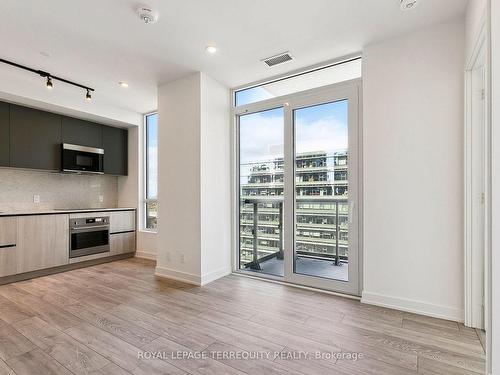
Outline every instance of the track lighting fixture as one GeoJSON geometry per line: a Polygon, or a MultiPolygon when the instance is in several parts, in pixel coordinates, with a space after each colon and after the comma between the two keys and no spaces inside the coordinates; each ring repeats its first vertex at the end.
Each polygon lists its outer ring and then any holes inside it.
{"type": "Polygon", "coordinates": [[[55,76],[46,71],[38,70],[19,64],[4,59],[0,59],[0,62],[16,67],[20,69],[26,70],[36,74],[42,77],[46,78],[46,85],[47,89],[52,89],[53,85],[52,80],[57,80],[86,90],[85,99],[89,101],[92,99],[91,92],[96,91],[92,88],[72,81],[59,77],[55,76]]]}

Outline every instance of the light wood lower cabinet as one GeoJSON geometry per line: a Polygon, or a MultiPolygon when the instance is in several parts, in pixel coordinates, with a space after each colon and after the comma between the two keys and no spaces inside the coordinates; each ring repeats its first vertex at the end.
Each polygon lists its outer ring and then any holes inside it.
{"type": "Polygon", "coordinates": [[[69,260],[69,235],[68,230],[69,216],[64,214],[51,215],[24,216],[18,217],[17,240],[17,273],[21,273],[68,264],[69,260]]]}
{"type": "Polygon", "coordinates": [[[17,273],[17,217],[7,217],[3,218],[0,218],[0,277],[12,275],[17,273]]]}
{"type": "Polygon", "coordinates": [[[0,220],[0,246],[8,246],[14,244],[15,246],[17,239],[17,217],[2,217],[0,220]]]}
{"type": "Polygon", "coordinates": [[[119,211],[109,212],[71,214],[72,217],[110,216],[110,252],[69,259],[69,221],[70,215],[66,214],[33,215],[6,217],[0,217],[0,278],[13,275],[55,267],[89,260],[136,252],[135,211],[119,211]]]}
{"type": "Polygon", "coordinates": [[[129,233],[110,234],[110,255],[115,255],[129,253],[136,251],[136,239],[135,232],[127,232],[129,233]]]}
{"type": "Polygon", "coordinates": [[[114,211],[109,213],[110,219],[110,233],[114,234],[113,233],[129,231],[135,231],[136,227],[135,222],[135,211],[114,211]]]}

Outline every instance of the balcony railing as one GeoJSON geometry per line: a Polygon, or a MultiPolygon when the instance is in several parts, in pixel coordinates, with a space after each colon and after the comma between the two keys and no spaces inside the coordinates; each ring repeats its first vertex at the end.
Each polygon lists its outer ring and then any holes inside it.
{"type": "MultiPolygon", "coordinates": [[[[240,218],[240,239],[245,239],[244,243],[239,242],[241,250],[252,251],[251,259],[244,267],[256,270],[261,270],[261,263],[272,258],[283,259],[283,196],[242,196],[241,201],[241,214],[246,214],[246,218],[240,218]],[[267,215],[266,220],[259,220],[259,214],[267,215]],[[269,241],[275,241],[278,246],[270,246],[269,241]],[[259,232],[259,227],[267,229],[263,232],[259,232]],[[259,245],[259,240],[265,242],[259,245]],[[243,231],[241,227],[247,227],[243,231]],[[247,230],[250,225],[251,230],[247,230]]],[[[324,203],[328,204],[327,208],[315,210],[315,214],[319,216],[323,215],[336,219],[334,223],[297,222],[296,231],[300,229],[302,234],[295,234],[297,243],[319,246],[334,246],[333,260],[335,265],[339,265],[341,260],[340,248],[347,254],[348,243],[347,236],[348,226],[347,221],[341,223],[340,219],[347,220],[348,215],[347,204],[349,200],[338,198],[334,196],[327,197],[323,196],[296,196],[296,205],[324,203]],[[311,230],[316,235],[310,234],[311,230]],[[331,237],[333,232],[335,236],[331,237]]],[[[314,252],[297,250],[295,255],[314,256],[314,252]]],[[[329,257],[330,253],[321,249],[322,257],[329,257]]],[[[304,209],[298,208],[296,213],[300,216],[304,209]]]]}

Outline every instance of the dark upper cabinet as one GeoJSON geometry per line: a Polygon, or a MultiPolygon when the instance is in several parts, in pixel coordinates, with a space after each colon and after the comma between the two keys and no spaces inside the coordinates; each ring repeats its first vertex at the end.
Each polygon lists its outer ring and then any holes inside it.
{"type": "Polygon", "coordinates": [[[115,175],[128,175],[128,130],[108,126],[12,104],[0,102],[0,166],[34,169],[61,170],[61,143],[68,143],[84,146],[104,149],[104,173],[115,175]]]}
{"type": "Polygon", "coordinates": [[[102,144],[104,151],[104,174],[123,175],[127,175],[128,171],[127,169],[128,163],[128,130],[106,126],[102,126],[102,144]]]}
{"type": "Polygon", "coordinates": [[[61,116],[51,113],[15,105],[10,105],[10,167],[52,170],[59,170],[61,162],[61,153],[60,149],[61,139],[61,116]]]}
{"type": "Polygon", "coordinates": [[[10,124],[9,115],[9,104],[0,102],[0,166],[9,166],[9,162],[10,156],[9,157],[10,150],[9,152],[10,147],[9,136],[9,122],[10,124]]]}
{"type": "Polygon", "coordinates": [[[83,120],[62,116],[62,142],[72,144],[96,148],[102,148],[102,125],[83,120]]]}

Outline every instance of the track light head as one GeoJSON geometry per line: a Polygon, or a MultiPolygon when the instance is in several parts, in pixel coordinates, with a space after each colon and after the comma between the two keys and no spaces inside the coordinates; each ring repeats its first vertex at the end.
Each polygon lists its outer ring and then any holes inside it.
{"type": "Polygon", "coordinates": [[[47,76],[47,81],[46,83],[47,89],[51,90],[53,87],[52,81],[50,76],[47,76]]]}
{"type": "Polygon", "coordinates": [[[86,95],[85,98],[87,101],[91,101],[92,99],[91,95],[90,90],[87,89],[86,95]]]}

